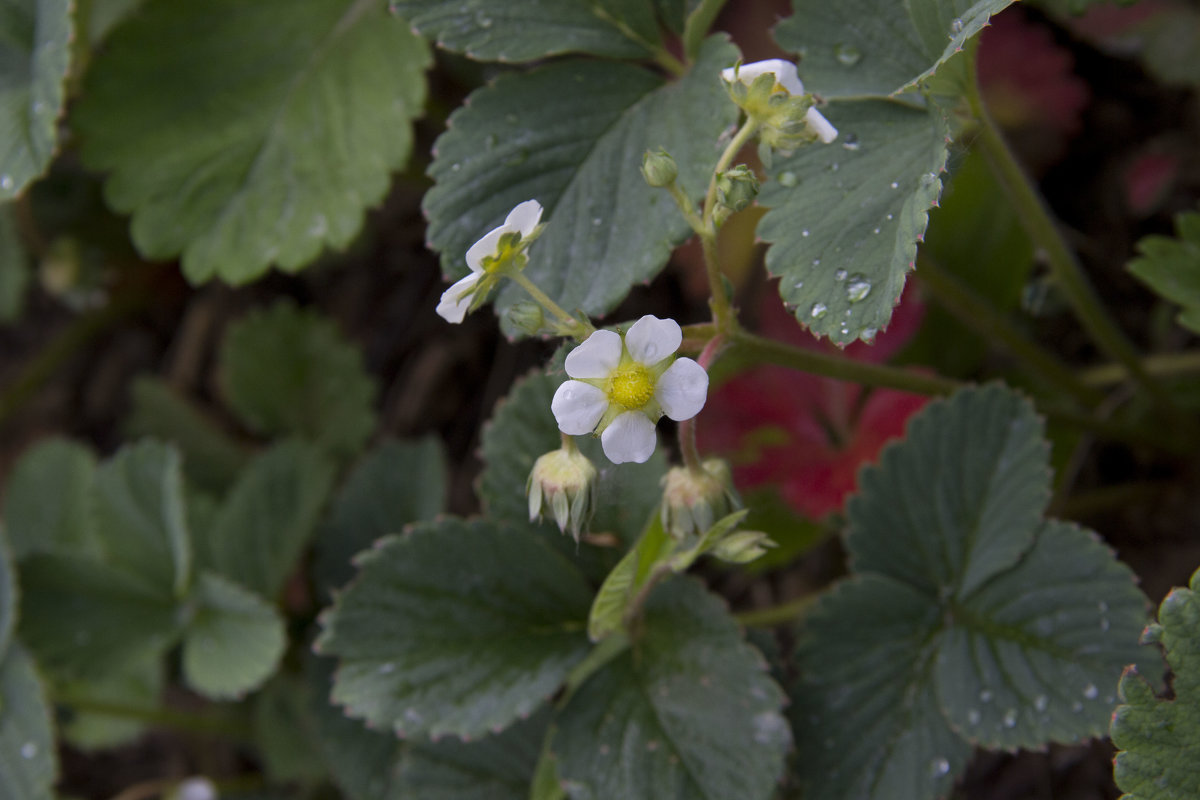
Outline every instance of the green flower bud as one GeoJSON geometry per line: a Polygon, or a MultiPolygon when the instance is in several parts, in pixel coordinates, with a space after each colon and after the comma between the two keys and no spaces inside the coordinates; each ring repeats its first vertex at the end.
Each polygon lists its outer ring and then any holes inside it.
{"type": "Polygon", "coordinates": [[[716,185],[718,203],[733,212],[741,211],[754,202],[759,190],[759,183],[752,170],[747,165],[739,165],[733,168],[718,174],[716,185]]]}
{"type": "Polygon", "coordinates": [[[765,554],[768,548],[778,546],[765,533],[758,531],[737,531],[723,539],[715,546],[711,552],[713,556],[730,563],[743,564],[754,560],[765,554]]]}
{"type": "Polygon", "coordinates": [[[641,169],[646,182],[652,187],[667,187],[673,184],[677,179],[678,171],[676,163],[672,156],[661,148],[656,154],[646,150],[641,169]]]}
{"type": "Polygon", "coordinates": [[[717,458],[704,461],[699,471],[685,467],[674,467],[661,479],[664,490],[660,510],[664,529],[674,538],[678,540],[701,535],[721,519],[740,506],[740,501],[733,489],[730,471],[727,463],[717,458]]]}
{"type": "Polygon", "coordinates": [[[521,301],[512,305],[506,312],[509,322],[519,330],[530,335],[537,335],[541,330],[544,323],[544,314],[542,309],[538,304],[528,301],[521,301]]]}
{"type": "Polygon", "coordinates": [[[568,440],[564,447],[545,454],[538,458],[528,478],[526,489],[528,498],[530,521],[539,520],[549,511],[562,533],[569,529],[577,542],[590,520],[593,509],[592,497],[594,493],[597,471],[590,461],[568,440]]]}

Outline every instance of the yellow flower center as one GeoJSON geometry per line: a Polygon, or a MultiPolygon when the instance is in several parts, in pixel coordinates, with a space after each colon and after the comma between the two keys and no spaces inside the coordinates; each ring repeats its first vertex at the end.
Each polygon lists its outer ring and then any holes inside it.
{"type": "Polygon", "coordinates": [[[654,382],[645,367],[640,364],[634,363],[618,369],[612,377],[609,392],[610,399],[629,410],[638,409],[645,405],[654,395],[654,382]]]}

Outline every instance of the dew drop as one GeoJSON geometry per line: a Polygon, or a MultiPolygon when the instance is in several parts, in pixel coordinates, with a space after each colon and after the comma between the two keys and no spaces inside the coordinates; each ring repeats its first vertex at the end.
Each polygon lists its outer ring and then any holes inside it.
{"type": "Polygon", "coordinates": [[[867,328],[862,331],[861,338],[869,344],[873,343],[878,332],[876,328],[867,328]]]}
{"type": "Polygon", "coordinates": [[[979,697],[980,701],[985,703],[990,702],[993,696],[992,691],[985,689],[980,692],[979,697]]]}
{"type": "Polygon", "coordinates": [[[967,713],[967,718],[968,724],[974,726],[979,724],[981,720],[981,713],[976,709],[969,709],[967,713]]]}
{"type": "Polygon", "coordinates": [[[487,17],[479,18],[478,23],[481,27],[486,29],[491,27],[493,24],[493,20],[487,17]]]}
{"type": "Polygon", "coordinates": [[[856,303],[866,298],[869,294],[872,288],[871,283],[860,276],[856,276],[846,287],[846,292],[848,300],[852,303],[856,303]]]}
{"type": "Polygon", "coordinates": [[[817,266],[821,263],[819,258],[814,258],[812,262],[812,266],[817,266]]]}
{"type": "Polygon", "coordinates": [[[33,742],[26,742],[21,746],[20,751],[21,756],[26,760],[30,760],[36,757],[39,751],[38,746],[33,742]]]}
{"type": "Polygon", "coordinates": [[[1111,624],[1109,619],[1105,617],[1100,619],[1100,630],[1103,632],[1108,632],[1110,628],[1111,624]]]}
{"type": "Polygon", "coordinates": [[[932,760],[930,767],[931,774],[935,777],[943,776],[949,773],[951,767],[949,761],[944,758],[939,757],[932,760]]]}
{"type": "Polygon", "coordinates": [[[0,189],[7,191],[12,189],[14,185],[14,179],[9,175],[5,174],[0,177],[0,189]]]}
{"type": "Polygon", "coordinates": [[[847,322],[843,322],[840,327],[841,334],[846,335],[849,333],[849,326],[847,322]]]}
{"type": "Polygon", "coordinates": [[[41,100],[33,102],[32,107],[32,112],[35,114],[41,114],[45,109],[45,105],[41,100]]]}
{"type": "Polygon", "coordinates": [[[803,229],[801,232],[801,236],[804,237],[809,237],[811,232],[807,229],[803,229]]]}
{"type": "Polygon", "coordinates": [[[779,175],[777,179],[780,185],[786,188],[794,187],[798,182],[798,178],[795,172],[789,171],[785,171],[779,175]]]}
{"type": "Polygon", "coordinates": [[[881,231],[882,230],[878,227],[877,227],[873,229],[873,234],[874,234],[878,235],[881,231]]]}
{"type": "Polygon", "coordinates": [[[1098,698],[1098,688],[1093,684],[1089,683],[1083,690],[1084,697],[1090,700],[1098,698]]]}
{"type": "Polygon", "coordinates": [[[856,135],[849,133],[843,137],[842,144],[843,148],[849,151],[856,151],[860,149],[861,145],[856,135]]]}
{"type": "Polygon", "coordinates": [[[951,30],[952,34],[956,35],[960,33],[964,30],[964,23],[961,18],[957,18],[952,21],[951,26],[951,30]]]}
{"type": "Polygon", "coordinates": [[[803,281],[800,281],[796,283],[794,288],[799,289],[800,289],[804,286],[803,281]]]}
{"type": "Polygon", "coordinates": [[[886,219],[890,221],[894,219],[894,215],[890,213],[886,215],[886,219]]]}
{"type": "Polygon", "coordinates": [[[890,188],[894,189],[898,189],[899,187],[899,183],[895,181],[894,181],[890,183],[890,188]]]}
{"type": "Polygon", "coordinates": [[[595,227],[599,227],[603,222],[602,218],[598,217],[592,219],[592,225],[595,227]]]}
{"type": "Polygon", "coordinates": [[[423,717],[416,709],[410,708],[403,711],[403,716],[406,721],[410,722],[414,725],[418,725],[423,721],[423,717]]]}
{"type": "Polygon", "coordinates": [[[839,162],[832,162],[829,167],[829,171],[833,172],[837,172],[840,168],[839,162]]]}
{"type": "Polygon", "coordinates": [[[860,50],[852,44],[844,43],[837,43],[834,47],[834,54],[837,61],[842,65],[848,67],[854,66],[860,62],[862,58],[862,54],[860,50]]]}
{"type": "Polygon", "coordinates": [[[1034,701],[1034,707],[1039,712],[1045,712],[1048,706],[1048,698],[1044,695],[1038,695],[1034,701]]]}
{"type": "Polygon", "coordinates": [[[848,271],[844,269],[840,269],[835,272],[834,276],[836,281],[842,281],[846,279],[848,275],[848,271]]]}
{"type": "Polygon", "coordinates": [[[1003,725],[1007,728],[1015,728],[1017,721],[1017,711],[1014,709],[1009,709],[1005,714],[1003,718],[1003,725]]]}
{"type": "Polygon", "coordinates": [[[819,302],[812,305],[810,313],[813,319],[818,319],[824,316],[827,312],[827,306],[824,304],[819,302]]]}
{"type": "Polygon", "coordinates": [[[453,173],[461,170],[461,163],[456,162],[451,165],[450,169],[453,173]]]}

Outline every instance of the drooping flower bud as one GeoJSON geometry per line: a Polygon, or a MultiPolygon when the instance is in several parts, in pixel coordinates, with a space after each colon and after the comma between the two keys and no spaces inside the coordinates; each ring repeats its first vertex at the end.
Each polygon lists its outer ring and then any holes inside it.
{"type": "Polygon", "coordinates": [[[531,336],[536,335],[540,332],[545,321],[545,317],[542,308],[536,303],[528,301],[519,301],[511,306],[506,312],[509,322],[519,330],[531,336]]]}
{"type": "Polygon", "coordinates": [[[751,531],[743,530],[731,534],[716,544],[710,553],[715,557],[731,563],[742,564],[755,560],[766,553],[767,549],[777,545],[766,534],[760,531],[751,531]]]}
{"type": "Polygon", "coordinates": [[[530,521],[539,520],[548,513],[553,517],[560,530],[565,533],[569,529],[577,542],[589,523],[594,506],[593,500],[597,471],[590,461],[576,448],[572,440],[567,438],[562,448],[545,454],[538,458],[528,478],[526,489],[528,498],[530,521]]]}
{"type": "Polygon", "coordinates": [[[652,187],[660,188],[669,186],[677,180],[678,171],[676,163],[672,156],[661,148],[657,153],[646,151],[641,169],[646,182],[652,187]]]}
{"type": "Polygon", "coordinates": [[[662,478],[663,494],[660,511],[664,528],[672,537],[678,540],[701,535],[721,519],[740,506],[740,500],[732,487],[730,468],[726,462],[720,459],[710,459],[703,462],[698,470],[685,467],[674,467],[662,478]]]}

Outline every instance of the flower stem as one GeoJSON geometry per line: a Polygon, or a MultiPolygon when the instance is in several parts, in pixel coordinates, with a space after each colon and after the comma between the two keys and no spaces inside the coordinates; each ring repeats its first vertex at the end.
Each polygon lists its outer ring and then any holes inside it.
{"type": "Polygon", "coordinates": [[[572,337],[579,341],[586,339],[594,330],[590,324],[576,318],[564,310],[530,280],[523,272],[517,271],[504,273],[524,289],[539,304],[559,320],[572,337]]]}
{"type": "Polygon", "coordinates": [[[698,231],[701,242],[707,276],[710,288],[713,319],[719,331],[732,332],[737,324],[729,298],[726,293],[719,264],[716,227],[713,217],[717,194],[717,180],[720,173],[727,169],[738,153],[758,131],[759,123],[752,118],[748,118],[731,139],[715,165],[705,197],[701,221],[702,229],[698,231]]]}
{"type": "Polygon", "coordinates": [[[813,605],[816,599],[817,595],[805,595],[775,606],[742,612],[735,614],[735,618],[738,622],[747,627],[769,628],[793,622],[813,605]]]}
{"type": "MultiPolygon", "coordinates": [[[[1150,355],[1142,359],[1143,366],[1150,375],[1167,378],[1200,372],[1200,351],[1179,352],[1150,355]]],[[[1102,386],[1120,383],[1128,379],[1129,373],[1122,364],[1106,364],[1083,370],[1078,376],[1081,382],[1090,386],[1102,386]]]]}

